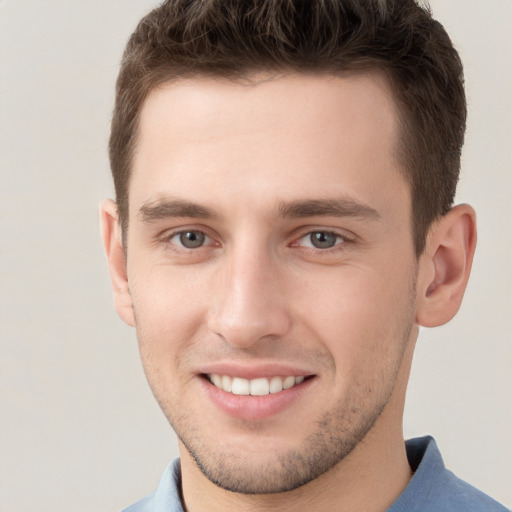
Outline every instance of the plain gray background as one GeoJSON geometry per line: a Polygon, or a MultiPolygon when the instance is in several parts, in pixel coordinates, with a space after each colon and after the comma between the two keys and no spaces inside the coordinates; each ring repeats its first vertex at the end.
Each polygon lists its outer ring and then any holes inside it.
{"type": "MultiPolygon", "coordinates": [[[[117,511],[154,489],[165,466],[176,453],[174,436],[148,390],[139,362],[134,333],[117,318],[113,309],[108,274],[99,235],[97,207],[102,198],[113,196],[106,151],[115,77],[123,46],[139,18],[156,3],[148,0],[0,0],[0,252],[1,256],[0,447],[0,510],[6,512],[117,511]]],[[[405,432],[408,437],[430,433],[436,437],[449,467],[462,477],[511,507],[512,501],[512,399],[510,372],[512,357],[511,315],[512,307],[512,182],[511,178],[512,76],[512,0],[433,0],[433,12],[449,31],[465,62],[470,115],[458,199],[475,205],[479,218],[479,242],[473,274],[462,309],[455,320],[443,328],[421,331],[410,385],[405,420],[405,432]]]]}

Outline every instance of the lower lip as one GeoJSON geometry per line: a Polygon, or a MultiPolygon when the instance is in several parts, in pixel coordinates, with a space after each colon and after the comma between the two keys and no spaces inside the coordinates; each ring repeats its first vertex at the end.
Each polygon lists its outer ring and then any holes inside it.
{"type": "Polygon", "coordinates": [[[305,380],[301,383],[283,391],[262,396],[242,395],[236,395],[232,393],[221,390],[211,383],[206,378],[201,377],[202,385],[204,390],[213,403],[225,412],[234,417],[249,420],[260,420],[275,415],[289,407],[312,385],[315,379],[311,377],[305,380]]]}

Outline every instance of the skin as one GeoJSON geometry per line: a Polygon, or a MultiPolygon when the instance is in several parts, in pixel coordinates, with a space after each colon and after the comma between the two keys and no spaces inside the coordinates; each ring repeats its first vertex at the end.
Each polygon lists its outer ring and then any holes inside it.
{"type": "Polygon", "coordinates": [[[474,211],[466,205],[457,207],[431,227],[424,255],[416,259],[412,240],[410,192],[394,155],[400,129],[392,95],[384,78],[373,73],[341,77],[286,74],[240,83],[203,78],[178,81],[153,91],[143,107],[130,189],[127,252],[123,252],[115,204],[108,201],[102,205],[103,230],[118,312],[125,322],[136,327],[144,369],[153,393],[179,437],[183,495],[187,510],[334,510],[385,510],[407,485],[411,475],[405,452],[401,425],[406,386],[419,325],[432,326],[447,322],[457,311],[467,282],[476,239],[474,211]],[[279,363],[311,377],[296,398],[276,413],[261,417],[236,417],[219,408],[206,393],[205,368],[221,363],[235,372],[261,371],[279,363]],[[183,247],[183,230],[205,239],[195,248],[183,247]],[[315,247],[310,234],[328,237],[333,247],[315,247]]]}

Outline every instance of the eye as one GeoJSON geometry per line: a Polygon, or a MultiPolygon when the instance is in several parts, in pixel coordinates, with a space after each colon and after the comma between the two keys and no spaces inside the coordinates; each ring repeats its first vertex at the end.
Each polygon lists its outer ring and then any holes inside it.
{"type": "Polygon", "coordinates": [[[199,248],[203,246],[207,243],[211,243],[211,239],[203,232],[198,230],[187,230],[176,233],[169,239],[170,243],[180,246],[187,249],[195,249],[199,248]]]}
{"type": "Polygon", "coordinates": [[[306,235],[299,240],[299,245],[312,248],[319,249],[329,249],[345,241],[345,239],[339,234],[327,231],[314,231],[306,235]]]}

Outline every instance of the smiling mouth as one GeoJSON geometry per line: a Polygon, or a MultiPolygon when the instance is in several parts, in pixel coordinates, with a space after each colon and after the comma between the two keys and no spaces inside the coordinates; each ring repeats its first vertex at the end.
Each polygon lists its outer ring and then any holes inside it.
{"type": "Polygon", "coordinates": [[[291,388],[300,384],[305,380],[310,376],[292,376],[282,377],[280,376],[255,378],[250,380],[240,377],[232,377],[227,375],[211,374],[204,375],[213,385],[219,389],[236,395],[253,396],[263,396],[278,393],[291,388]]]}

